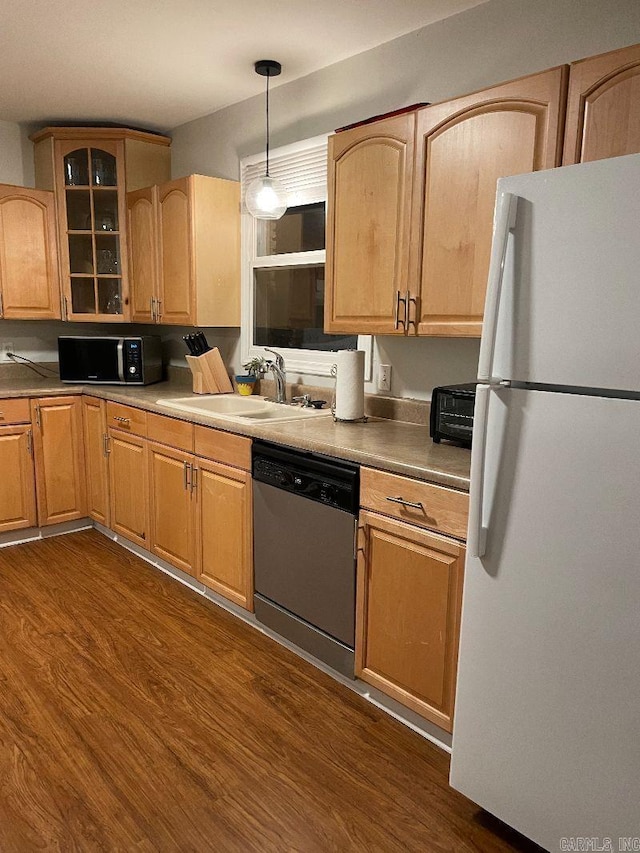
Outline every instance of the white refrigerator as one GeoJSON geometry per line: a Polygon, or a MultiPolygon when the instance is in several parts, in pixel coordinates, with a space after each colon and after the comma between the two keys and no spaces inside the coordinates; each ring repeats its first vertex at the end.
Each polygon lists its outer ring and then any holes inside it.
{"type": "Polygon", "coordinates": [[[640,850],[640,155],[632,155],[499,180],[474,424],[468,541],[450,783],[467,797],[548,850],[640,850]]]}

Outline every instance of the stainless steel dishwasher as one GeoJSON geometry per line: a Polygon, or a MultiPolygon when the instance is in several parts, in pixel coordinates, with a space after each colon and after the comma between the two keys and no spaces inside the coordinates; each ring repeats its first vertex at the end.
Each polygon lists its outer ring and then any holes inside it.
{"type": "Polygon", "coordinates": [[[357,515],[359,499],[359,466],[316,454],[292,450],[254,440],[253,447],[254,550],[255,584],[254,604],[256,618],[274,631],[347,676],[354,678],[355,600],[355,552],[357,515]]]}

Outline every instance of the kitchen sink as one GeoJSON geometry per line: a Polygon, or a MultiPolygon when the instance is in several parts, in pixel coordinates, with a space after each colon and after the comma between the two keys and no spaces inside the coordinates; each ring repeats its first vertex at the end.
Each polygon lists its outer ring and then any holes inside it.
{"type": "Polygon", "coordinates": [[[233,421],[238,423],[261,422],[273,423],[310,418],[328,416],[329,411],[275,403],[259,396],[243,397],[236,395],[198,397],[193,396],[171,399],[158,399],[155,403],[181,411],[233,421]]]}

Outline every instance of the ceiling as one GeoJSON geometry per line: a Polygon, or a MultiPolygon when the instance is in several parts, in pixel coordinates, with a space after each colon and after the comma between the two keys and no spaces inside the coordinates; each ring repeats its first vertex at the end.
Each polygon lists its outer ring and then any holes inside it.
{"type": "Polygon", "coordinates": [[[110,0],[100,3],[89,0],[1,0],[0,29],[3,35],[0,56],[0,120],[19,122],[79,121],[111,121],[164,131],[265,91],[264,80],[253,73],[254,60],[270,57],[283,63],[283,72],[276,85],[290,81],[476,5],[485,0],[238,0],[110,0]]]}

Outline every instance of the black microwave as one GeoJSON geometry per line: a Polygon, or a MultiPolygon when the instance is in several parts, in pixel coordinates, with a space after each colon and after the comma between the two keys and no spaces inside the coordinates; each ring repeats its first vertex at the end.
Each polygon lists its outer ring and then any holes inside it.
{"type": "Polygon", "coordinates": [[[105,337],[97,336],[63,336],[58,338],[58,348],[60,377],[63,382],[74,383],[119,384],[145,385],[160,381],[162,376],[161,342],[158,336],[105,337]]]}
{"type": "Polygon", "coordinates": [[[433,389],[430,413],[430,434],[434,442],[438,443],[443,439],[467,447],[471,447],[473,427],[476,386],[476,382],[465,384],[438,387],[433,389]]]}

